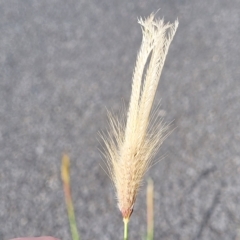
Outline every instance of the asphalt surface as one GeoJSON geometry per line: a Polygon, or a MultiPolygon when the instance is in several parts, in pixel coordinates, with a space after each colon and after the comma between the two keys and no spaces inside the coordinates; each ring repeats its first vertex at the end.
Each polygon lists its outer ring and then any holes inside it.
{"type": "MultiPolygon", "coordinates": [[[[141,31],[137,21],[138,16],[146,16],[160,8],[157,17],[165,17],[165,21],[173,21],[178,18],[180,24],[169,51],[156,97],[156,102],[161,101],[161,113],[169,123],[174,120],[173,125],[176,129],[164,143],[157,158],[166,157],[149,171],[145,179],[151,175],[155,183],[155,239],[170,240],[215,240],[240,240],[240,234],[240,43],[240,0],[225,1],[221,0],[203,1],[170,0],[152,1],[68,0],[64,1],[50,0],[26,0],[22,1],[0,0],[0,123],[0,239],[7,240],[14,237],[50,235],[66,240],[71,240],[60,177],[61,154],[68,151],[71,161],[72,190],[78,225],[82,238],[86,240],[101,239],[122,239],[123,226],[111,182],[100,166],[101,160],[101,142],[97,141],[98,132],[107,126],[106,108],[118,112],[124,101],[127,107],[130,95],[132,71],[141,40],[141,31]]],[[[145,191],[145,180],[130,222],[130,239],[142,239],[146,229],[145,191]]]]}

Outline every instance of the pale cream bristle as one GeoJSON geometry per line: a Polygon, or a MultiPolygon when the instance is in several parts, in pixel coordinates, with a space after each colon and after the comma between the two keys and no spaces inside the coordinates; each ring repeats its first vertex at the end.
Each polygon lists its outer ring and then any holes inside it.
{"type": "Polygon", "coordinates": [[[124,219],[129,219],[131,214],[142,179],[159,147],[167,135],[167,126],[162,121],[156,122],[156,118],[151,118],[151,111],[156,91],[162,70],[169,47],[178,26],[178,21],[172,24],[169,23],[165,24],[163,20],[154,20],[154,14],[151,14],[147,19],[138,19],[142,29],[142,43],[137,58],[136,64],[133,75],[132,90],[127,120],[120,120],[109,113],[109,121],[110,129],[107,135],[103,137],[106,148],[105,154],[107,159],[107,164],[110,175],[115,185],[119,208],[122,213],[124,219]]]}

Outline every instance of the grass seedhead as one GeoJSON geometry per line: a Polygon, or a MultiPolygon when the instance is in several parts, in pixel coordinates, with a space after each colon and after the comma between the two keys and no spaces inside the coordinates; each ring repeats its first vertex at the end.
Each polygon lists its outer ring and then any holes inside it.
{"type": "Polygon", "coordinates": [[[139,188],[144,175],[151,165],[152,160],[163,141],[168,134],[167,125],[152,115],[152,107],[156,91],[162,70],[169,47],[178,26],[178,20],[172,24],[168,23],[165,24],[162,19],[158,20],[154,20],[154,14],[151,14],[148,18],[144,19],[140,18],[138,22],[141,26],[142,30],[142,43],[137,58],[132,80],[132,90],[129,108],[126,121],[118,118],[109,113],[109,124],[110,128],[108,134],[103,138],[106,148],[107,164],[110,175],[115,185],[119,208],[122,214],[123,218],[129,220],[133,210],[139,188]]]}

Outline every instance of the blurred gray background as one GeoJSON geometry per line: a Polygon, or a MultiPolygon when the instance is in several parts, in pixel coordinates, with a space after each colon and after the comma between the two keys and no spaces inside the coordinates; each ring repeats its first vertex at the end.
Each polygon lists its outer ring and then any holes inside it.
{"type": "MultiPolygon", "coordinates": [[[[65,0],[26,0],[22,1],[0,0],[0,119],[0,239],[7,240],[13,237],[51,235],[64,240],[70,240],[70,235],[60,175],[60,167],[62,152],[68,152],[71,159],[71,173],[73,197],[78,225],[82,238],[86,240],[99,239],[122,239],[123,226],[121,216],[116,204],[114,190],[108,177],[100,167],[101,157],[99,150],[101,144],[97,139],[98,131],[106,129],[107,125],[106,108],[116,112],[122,107],[122,101],[127,105],[130,97],[132,72],[141,40],[141,31],[137,21],[139,16],[147,17],[150,13],[161,9],[156,15],[168,21],[179,19],[180,24],[169,51],[156,97],[156,102],[161,101],[161,113],[168,122],[172,121],[176,129],[162,146],[157,158],[166,157],[147,173],[146,180],[150,175],[155,183],[155,239],[171,240],[224,239],[240,240],[240,67],[240,0],[187,1],[183,0],[142,0],[138,1],[122,0],[65,0]]],[[[145,180],[130,221],[130,239],[143,239],[146,228],[145,194],[146,182],[145,180]]]]}

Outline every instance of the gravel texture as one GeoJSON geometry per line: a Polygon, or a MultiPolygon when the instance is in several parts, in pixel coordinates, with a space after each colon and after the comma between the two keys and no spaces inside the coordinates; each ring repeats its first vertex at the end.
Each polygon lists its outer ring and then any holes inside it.
{"type": "MultiPolygon", "coordinates": [[[[155,102],[161,101],[162,108],[160,112],[169,122],[174,120],[175,130],[162,146],[158,157],[167,156],[151,169],[147,175],[152,177],[155,183],[155,239],[168,240],[220,240],[240,240],[240,66],[240,0],[187,1],[183,0],[133,0],[87,0],[26,0],[22,1],[0,0],[0,157],[1,161],[0,176],[0,239],[7,240],[13,237],[51,235],[64,240],[71,240],[60,178],[61,154],[67,151],[71,158],[72,189],[79,229],[83,240],[99,239],[104,240],[122,239],[123,226],[111,182],[100,166],[101,156],[98,149],[102,145],[97,139],[98,131],[106,129],[106,108],[118,112],[124,102],[128,105],[131,88],[131,78],[136,56],[141,40],[141,31],[136,19],[162,8],[157,14],[158,18],[164,16],[166,21],[173,21],[178,17],[180,24],[168,54],[155,102]]],[[[130,239],[143,239],[146,226],[145,193],[146,183],[144,182],[130,222],[130,239]]]]}

